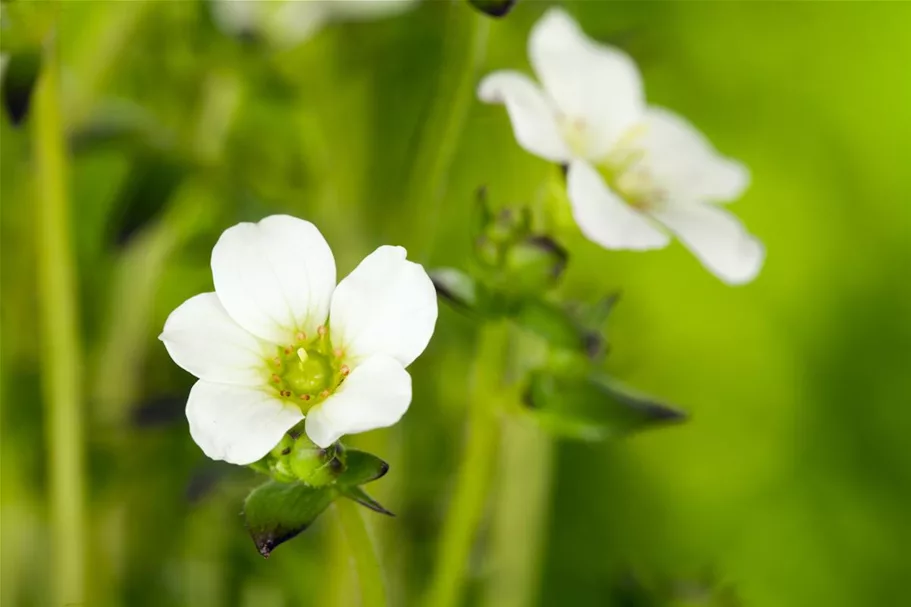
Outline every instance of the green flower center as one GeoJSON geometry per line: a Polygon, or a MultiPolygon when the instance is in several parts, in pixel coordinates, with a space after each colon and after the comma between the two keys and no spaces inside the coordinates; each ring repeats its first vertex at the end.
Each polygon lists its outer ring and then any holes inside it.
{"type": "Polygon", "coordinates": [[[304,413],[333,394],[350,372],[350,368],[342,362],[343,353],[332,346],[328,328],[320,327],[317,336],[310,340],[304,333],[298,333],[295,344],[277,348],[277,354],[270,362],[269,367],[272,373],[269,382],[276,390],[281,398],[295,402],[304,413]]]}

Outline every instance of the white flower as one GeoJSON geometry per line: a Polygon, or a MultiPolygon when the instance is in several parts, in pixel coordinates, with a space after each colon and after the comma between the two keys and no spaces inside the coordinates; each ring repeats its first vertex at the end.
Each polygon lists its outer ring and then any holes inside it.
{"type": "Polygon", "coordinates": [[[344,435],[390,426],[401,418],[411,402],[411,377],[405,369],[422,353],[431,338],[438,313],[434,286],[422,266],[406,260],[405,248],[380,246],[336,286],[335,260],[327,243],[313,223],[279,214],[256,223],[241,223],[224,231],[213,250],[211,261],[215,292],[193,296],[170,314],[160,337],[175,363],[199,378],[190,393],[186,411],[193,439],[210,458],[246,465],[266,455],[294,425],[306,418],[304,431],[315,444],[325,448],[344,435]]]}
{"type": "Polygon", "coordinates": [[[718,154],[708,141],[684,119],[667,110],[646,105],[641,77],[635,64],[624,52],[588,39],[575,21],[561,9],[550,9],[533,28],[528,45],[529,56],[542,87],[520,72],[502,71],[488,75],[480,84],[478,95],[484,102],[505,104],[518,142],[524,149],[547,160],[568,165],[567,187],[574,217],[585,237],[609,249],[650,250],[667,246],[671,232],[701,260],[704,265],[724,281],[736,284],[752,280],[762,266],[765,248],[728,212],[717,204],[738,198],[749,184],[749,171],[741,164],[718,154]]]}
{"type": "Polygon", "coordinates": [[[373,19],[398,14],[415,4],[416,0],[211,0],[213,18],[222,30],[232,34],[255,33],[260,34],[276,45],[285,46],[303,42],[326,24],[335,21],[347,21],[373,19]]]}

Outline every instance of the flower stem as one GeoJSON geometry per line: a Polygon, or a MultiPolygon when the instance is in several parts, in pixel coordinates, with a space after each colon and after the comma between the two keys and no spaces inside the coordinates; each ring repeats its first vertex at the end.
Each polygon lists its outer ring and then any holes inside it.
{"type": "Polygon", "coordinates": [[[355,565],[361,592],[361,604],[366,607],[385,607],[387,600],[383,576],[376,549],[366,527],[361,511],[361,507],[352,501],[345,498],[340,498],[335,502],[343,532],[355,561],[355,565]]]}
{"type": "Polygon", "coordinates": [[[34,93],[34,159],[37,173],[36,236],[40,336],[44,353],[42,375],[45,411],[53,565],[54,605],[82,604],[85,599],[85,541],[84,512],[85,490],[82,415],[81,356],[77,332],[76,274],[70,234],[67,183],[67,162],[60,99],[60,66],[56,41],[52,33],[45,45],[41,74],[34,93]]]}
{"type": "Polygon", "coordinates": [[[419,257],[426,260],[430,255],[436,234],[448,172],[453,160],[473,96],[476,74],[485,57],[491,18],[469,9],[464,2],[450,2],[447,32],[442,63],[439,72],[441,76],[434,97],[434,101],[422,132],[407,197],[412,209],[425,211],[414,214],[418,220],[420,240],[417,249],[419,257]]]}
{"type": "Polygon", "coordinates": [[[452,607],[458,603],[466,574],[469,556],[482,515],[490,483],[491,472],[498,445],[498,404],[504,368],[508,331],[506,322],[486,323],[481,329],[474,366],[471,393],[467,401],[469,405],[468,436],[461,464],[456,477],[456,483],[449,513],[444,525],[437,558],[436,570],[425,603],[429,607],[452,607]]]}
{"type": "Polygon", "coordinates": [[[503,424],[502,446],[498,471],[499,486],[495,492],[490,535],[490,572],[485,587],[482,605],[493,607],[525,607],[535,604],[545,535],[551,485],[553,481],[554,449],[553,439],[530,420],[508,415],[503,424]]]}

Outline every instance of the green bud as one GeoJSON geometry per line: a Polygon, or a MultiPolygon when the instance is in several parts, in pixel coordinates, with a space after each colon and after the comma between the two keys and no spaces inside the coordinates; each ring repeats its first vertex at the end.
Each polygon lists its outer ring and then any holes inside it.
{"type": "Polygon", "coordinates": [[[513,320],[520,326],[543,338],[553,346],[572,351],[580,351],[585,349],[585,336],[568,313],[561,308],[544,301],[535,299],[524,302],[516,311],[513,316],[513,320]]]}
{"type": "Polygon", "coordinates": [[[345,469],[345,464],[343,460],[344,453],[336,449],[335,445],[322,449],[314,445],[308,440],[300,438],[288,457],[290,469],[295,477],[309,486],[318,487],[324,486],[334,481],[345,469]]]}
{"type": "Polygon", "coordinates": [[[440,268],[431,271],[430,276],[438,296],[465,310],[478,311],[478,286],[472,277],[454,268],[440,268]]]}
{"type": "Polygon", "coordinates": [[[515,294],[537,294],[552,287],[561,276],[566,266],[568,256],[566,251],[548,236],[531,235],[506,248],[504,262],[504,283],[515,294]]]}
{"type": "Polygon", "coordinates": [[[509,13],[519,0],[468,0],[469,3],[478,10],[490,16],[498,18],[503,17],[509,13]]]}

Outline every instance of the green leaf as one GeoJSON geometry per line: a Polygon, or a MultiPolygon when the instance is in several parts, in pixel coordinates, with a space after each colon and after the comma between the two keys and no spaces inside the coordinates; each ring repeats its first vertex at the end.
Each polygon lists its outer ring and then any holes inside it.
{"type": "Polygon", "coordinates": [[[330,487],[309,487],[301,483],[282,483],[275,481],[270,481],[253,490],[246,498],[243,512],[248,530],[260,554],[267,558],[277,546],[291,539],[310,526],[321,513],[330,505],[337,495],[336,490],[330,487]]]}
{"type": "Polygon", "coordinates": [[[530,409],[529,414],[544,427],[558,435],[583,440],[598,440],[620,436],[639,430],[663,424],[683,421],[686,415],[677,409],[629,389],[603,374],[595,373],[580,377],[562,376],[539,370],[531,375],[526,395],[526,402],[530,409]]]}
{"type": "Polygon", "coordinates": [[[385,461],[372,454],[357,450],[348,450],[345,469],[337,479],[337,484],[345,487],[361,485],[379,479],[388,472],[389,466],[385,461]]]}
{"type": "Polygon", "coordinates": [[[356,486],[352,486],[342,490],[342,495],[355,502],[374,511],[392,517],[396,516],[386,509],[369,495],[360,487],[356,486]]]}

